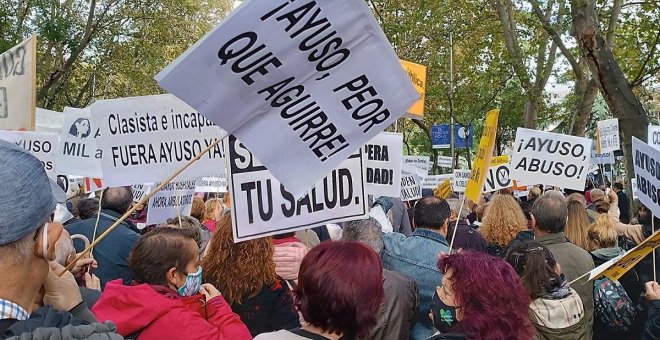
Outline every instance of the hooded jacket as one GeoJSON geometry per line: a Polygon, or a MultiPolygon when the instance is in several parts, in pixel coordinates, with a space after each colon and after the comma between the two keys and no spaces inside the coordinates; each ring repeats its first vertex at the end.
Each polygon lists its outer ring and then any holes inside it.
{"type": "Polygon", "coordinates": [[[167,287],[153,286],[146,284],[123,285],[120,280],[109,282],[101,298],[92,310],[99,320],[112,320],[117,326],[118,333],[124,336],[137,336],[139,340],[158,339],[246,339],[252,338],[247,328],[233,312],[222,296],[217,296],[205,302],[204,295],[200,294],[189,297],[181,297],[173,290],[167,287]]]}
{"type": "Polygon", "coordinates": [[[569,340],[567,339],[582,340],[591,339],[591,330],[586,318],[584,307],[580,298],[576,291],[571,288],[569,295],[561,299],[553,300],[551,299],[539,298],[531,302],[529,312],[530,318],[536,329],[537,339],[558,340],[569,340]]]}

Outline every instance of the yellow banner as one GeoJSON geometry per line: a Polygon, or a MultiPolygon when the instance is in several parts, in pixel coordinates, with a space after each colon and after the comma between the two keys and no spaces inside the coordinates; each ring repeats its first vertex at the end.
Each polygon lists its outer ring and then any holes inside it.
{"type": "Polygon", "coordinates": [[[480,141],[477,153],[467,185],[465,193],[466,197],[474,202],[477,202],[480,195],[481,195],[485,178],[490,166],[496,137],[499,113],[499,109],[490,110],[486,115],[485,126],[480,141]]]}
{"type": "Polygon", "coordinates": [[[497,166],[510,163],[509,162],[509,156],[505,155],[500,155],[502,156],[493,157],[491,161],[491,167],[497,166]]]}
{"type": "Polygon", "coordinates": [[[425,90],[426,86],[426,66],[403,60],[399,60],[402,66],[410,78],[413,84],[420,96],[420,99],[411,106],[404,117],[423,120],[424,112],[425,90]]]}
{"type": "Polygon", "coordinates": [[[652,253],[654,249],[660,245],[660,231],[658,231],[630,251],[628,253],[599,275],[592,274],[592,277],[596,277],[605,276],[613,280],[619,280],[626,272],[632,268],[639,262],[648,255],[652,253]]]}
{"type": "Polygon", "coordinates": [[[434,191],[434,196],[435,196],[442,199],[447,199],[451,194],[452,190],[451,183],[449,179],[447,179],[441,183],[434,191]]]}

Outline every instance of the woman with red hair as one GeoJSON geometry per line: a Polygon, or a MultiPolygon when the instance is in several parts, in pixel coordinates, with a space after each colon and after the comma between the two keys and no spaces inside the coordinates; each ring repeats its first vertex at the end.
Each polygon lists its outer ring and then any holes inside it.
{"type": "Polygon", "coordinates": [[[441,286],[437,288],[431,307],[431,314],[435,327],[441,332],[430,339],[476,339],[485,340],[508,339],[532,339],[535,334],[528,316],[529,297],[518,275],[510,265],[501,259],[480,252],[467,251],[441,257],[437,265],[443,274],[441,286]]]}
{"type": "Polygon", "coordinates": [[[301,328],[260,334],[254,339],[263,340],[288,339],[349,339],[364,338],[376,324],[378,309],[384,297],[382,266],[380,258],[373,250],[364,244],[348,242],[343,243],[327,241],[314,248],[304,257],[300,269],[297,286],[294,290],[295,304],[308,324],[301,328]]]}

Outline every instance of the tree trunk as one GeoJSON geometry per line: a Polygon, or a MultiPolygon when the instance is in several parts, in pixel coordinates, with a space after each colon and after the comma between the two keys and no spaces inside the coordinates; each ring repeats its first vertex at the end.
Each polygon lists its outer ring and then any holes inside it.
{"type": "MultiPolygon", "coordinates": [[[[573,20],[573,33],[583,54],[588,62],[592,74],[600,83],[603,96],[613,116],[619,120],[626,175],[627,180],[625,184],[628,192],[632,192],[629,179],[634,178],[634,170],[632,160],[632,137],[634,136],[642,140],[647,140],[648,118],[641,104],[634,94],[630,85],[614,57],[612,52],[599,29],[599,23],[594,0],[571,0],[571,9],[573,20]]],[[[630,201],[633,195],[628,195],[630,201]]]]}
{"type": "Polygon", "coordinates": [[[536,91],[529,91],[526,97],[526,100],[524,106],[523,123],[525,128],[536,129],[537,127],[538,109],[540,97],[536,93],[536,91]]]}
{"type": "Polygon", "coordinates": [[[591,117],[594,103],[598,93],[598,85],[595,79],[593,77],[586,85],[586,87],[583,91],[579,100],[577,107],[576,106],[575,120],[570,133],[575,136],[585,136],[586,128],[591,117]]]}

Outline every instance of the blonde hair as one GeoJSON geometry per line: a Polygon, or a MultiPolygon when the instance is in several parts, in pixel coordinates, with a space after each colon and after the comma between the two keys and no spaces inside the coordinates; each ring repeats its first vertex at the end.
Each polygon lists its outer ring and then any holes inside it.
{"type": "Polygon", "coordinates": [[[218,198],[214,198],[207,200],[205,203],[205,209],[204,220],[214,220],[214,214],[213,216],[214,211],[218,208],[221,208],[222,206],[221,200],[218,198]]]}
{"type": "Polygon", "coordinates": [[[493,199],[486,209],[482,225],[479,230],[486,241],[491,244],[495,244],[503,247],[516,237],[517,233],[521,231],[527,230],[527,221],[523,212],[516,200],[511,195],[495,195],[493,199]]]}
{"type": "Polygon", "coordinates": [[[586,209],[580,201],[569,201],[567,206],[568,210],[568,218],[565,230],[565,234],[572,243],[588,251],[590,250],[590,243],[587,236],[589,227],[589,221],[586,209]]]}
{"type": "Polygon", "coordinates": [[[617,244],[617,240],[618,234],[613,224],[608,215],[604,214],[597,217],[594,223],[590,224],[588,230],[588,238],[590,242],[590,247],[589,251],[593,251],[598,249],[615,247],[617,244]]]}

